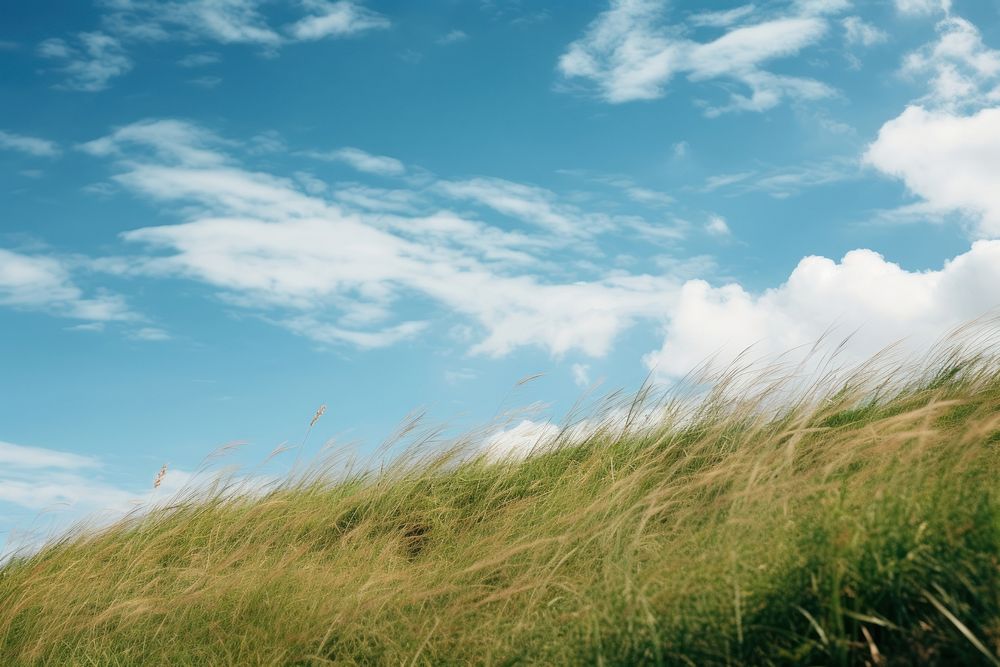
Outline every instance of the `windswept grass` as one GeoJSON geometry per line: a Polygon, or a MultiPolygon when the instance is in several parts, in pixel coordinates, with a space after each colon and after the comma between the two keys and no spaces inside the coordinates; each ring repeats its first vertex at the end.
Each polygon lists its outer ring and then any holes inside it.
{"type": "Polygon", "coordinates": [[[782,368],[751,375],[735,367],[697,401],[679,391],[655,400],[647,389],[602,426],[583,429],[523,461],[471,456],[466,446],[412,450],[382,470],[298,477],[264,494],[196,496],[98,532],[75,533],[35,554],[16,559],[0,570],[0,663],[99,665],[168,664],[470,664],[737,665],[741,664],[1000,665],[1000,360],[981,338],[968,348],[957,342],[915,370],[882,361],[808,385],[782,368]]]}

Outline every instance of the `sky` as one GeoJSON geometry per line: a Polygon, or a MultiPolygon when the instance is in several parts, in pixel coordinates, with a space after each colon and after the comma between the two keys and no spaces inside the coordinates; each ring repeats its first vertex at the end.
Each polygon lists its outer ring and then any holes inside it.
{"type": "Polygon", "coordinates": [[[761,358],[813,343],[827,331],[853,336],[844,358],[859,360],[898,340],[917,353],[943,332],[1000,306],[1000,3],[975,0],[564,1],[443,0],[425,3],[334,0],[72,0],[30,3],[0,0],[0,540],[15,544],[86,515],[120,512],[191,481],[211,451],[236,442],[226,461],[250,467],[281,446],[313,456],[326,444],[370,454],[414,411],[453,430],[490,423],[513,409],[531,411],[489,440],[517,447],[560,420],[583,395],[638,388],[646,378],[667,387],[710,356],[723,363],[748,346],[761,358]],[[308,424],[320,404],[328,407],[307,437],[308,424]],[[159,490],[151,482],[164,464],[169,469],[159,490]]]}

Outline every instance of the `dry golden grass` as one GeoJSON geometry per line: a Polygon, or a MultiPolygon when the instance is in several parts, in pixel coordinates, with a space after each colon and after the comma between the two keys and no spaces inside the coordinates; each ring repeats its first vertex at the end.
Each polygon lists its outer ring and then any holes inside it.
{"type": "Polygon", "coordinates": [[[266,493],[203,492],[100,531],[77,531],[38,553],[12,561],[0,570],[0,664],[161,664],[840,664],[996,664],[1000,648],[1000,501],[997,488],[1000,439],[1000,368],[991,339],[997,323],[988,321],[965,333],[916,369],[877,360],[850,374],[827,374],[807,382],[785,368],[729,370],[699,399],[699,382],[658,398],[647,388],[631,401],[612,407],[602,428],[581,429],[525,460],[498,460],[470,453],[471,438],[446,446],[415,446],[386,467],[358,466],[344,474],[328,460],[266,493]]]}

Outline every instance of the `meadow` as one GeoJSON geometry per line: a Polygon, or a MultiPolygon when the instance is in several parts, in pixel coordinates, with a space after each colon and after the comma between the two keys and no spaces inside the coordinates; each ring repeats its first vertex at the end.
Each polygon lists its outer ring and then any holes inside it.
{"type": "Polygon", "coordinates": [[[502,456],[477,449],[481,434],[443,440],[417,423],[403,425],[404,452],[381,462],[346,463],[342,455],[328,455],[264,491],[221,482],[104,528],[76,528],[38,551],[13,558],[0,569],[0,665],[262,664],[523,665],[997,665],[1000,652],[1000,367],[993,322],[956,335],[919,361],[886,354],[854,369],[803,373],[798,366],[735,364],[721,374],[693,377],[666,392],[645,387],[632,397],[615,396],[529,456],[502,456]]]}

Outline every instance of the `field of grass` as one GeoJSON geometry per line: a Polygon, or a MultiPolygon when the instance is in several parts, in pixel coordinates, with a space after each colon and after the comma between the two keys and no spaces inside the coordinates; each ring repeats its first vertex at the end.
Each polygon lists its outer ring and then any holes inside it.
{"type": "Polygon", "coordinates": [[[734,368],[702,396],[696,383],[659,398],[644,390],[601,428],[580,429],[523,461],[473,455],[464,444],[416,446],[387,466],[324,474],[321,466],[265,493],[197,495],[101,530],[76,532],[36,553],[16,558],[0,569],[0,665],[277,664],[921,665],[997,665],[1000,651],[1000,365],[995,355],[964,352],[959,345],[911,369],[882,362],[806,385],[772,369],[751,377],[734,368]]]}

